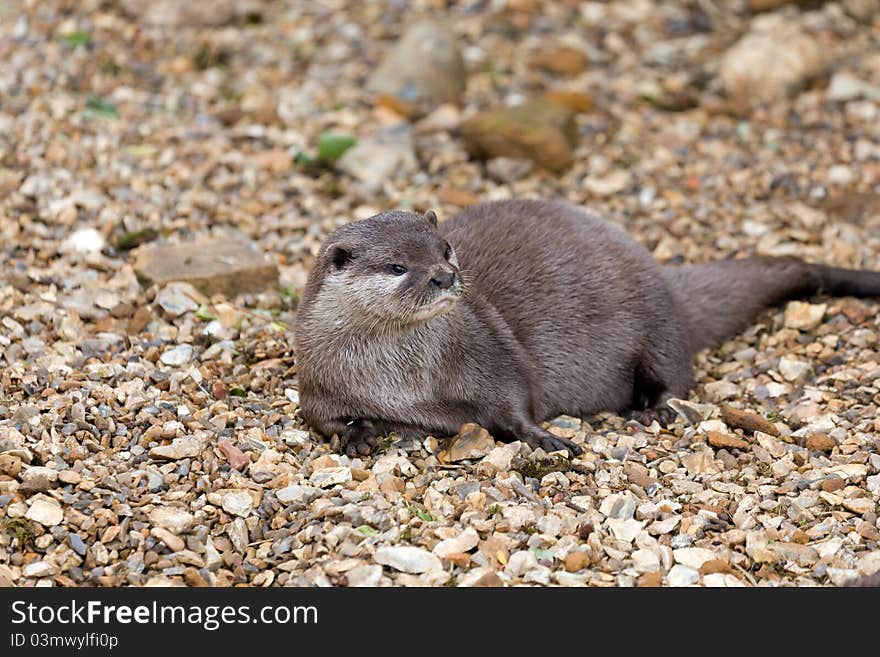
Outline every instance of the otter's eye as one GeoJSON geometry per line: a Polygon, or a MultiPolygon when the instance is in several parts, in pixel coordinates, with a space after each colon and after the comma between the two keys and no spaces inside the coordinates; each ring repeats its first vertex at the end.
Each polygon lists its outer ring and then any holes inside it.
{"type": "Polygon", "coordinates": [[[391,264],[389,267],[389,271],[396,276],[400,276],[406,273],[407,271],[406,267],[398,264],[391,264]]]}
{"type": "Polygon", "coordinates": [[[452,248],[451,246],[448,242],[445,247],[444,256],[445,259],[448,260],[451,258],[452,254],[452,248]]]}

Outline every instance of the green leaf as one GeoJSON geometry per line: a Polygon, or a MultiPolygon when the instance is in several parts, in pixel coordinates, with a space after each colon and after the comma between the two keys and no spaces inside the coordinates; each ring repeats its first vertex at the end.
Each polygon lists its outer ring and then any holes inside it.
{"type": "Polygon", "coordinates": [[[424,521],[427,522],[433,522],[434,518],[430,514],[424,510],[420,509],[414,505],[410,504],[408,507],[408,510],[424,521]]]}
{"type": "Polygon", "coordinates": [[[75,30],[64,35],[63,38],[66,43],[71,47],[83,46],[87,46],[91,44],[91,34],[88,32],[80,30],[75,30]]]}
{"type": "Polygon", "coordinates": [[[118,118],[118,112],[115,104],[94,96],[89,96],[86,102],[86,107],[85,114],[89,117],[118,118]]]}
{"type": "Polygon", "coordinates": [[[236,387],[231,389],[229,394],[239,397],[246,397],[246,393],[247,394],[245,390],[239,387],[236,387]]]}
{"type": "Polygon", "coordinates": [[[362,534],[366,536],[376,536],[379,532],[375,529],[368,525],[362,525],[357,527],[357,531],[362,534]]]}
{"type": "Polygon", "coordinates": [[[158,237],[158,232],[152,228],[146,228],[128,232],[119,237],[116,243],[117,248],[121,250],[129,250],[147,242],[150,242],[158,237]]]}
{"type": "Polygon", "coordinates": [[[356,138],[347,135],[336,133],[327,132],[321,134],[318,140],[317,151],[317,155],[318,159],[331,162],[336,160],[347,150],[356,144],[356,138]]]}
{"type": "Polygon", "coordinates": [[[205,304],[202,304],[199,308],[195,313],[196,317],[204,321],[212,321],[218,318],[210,312],[205,304]]]}

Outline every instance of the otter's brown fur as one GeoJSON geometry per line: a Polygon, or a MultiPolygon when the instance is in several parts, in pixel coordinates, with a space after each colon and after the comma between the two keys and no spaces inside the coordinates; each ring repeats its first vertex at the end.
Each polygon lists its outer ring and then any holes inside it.
{"type": "Polygon", "coordinates": [[[807,264],[795,259],[755,258],[722,261],[700,266],[672,267],[656,264],[649,252],[611,224],[566,204],[546,201],[520,200],[481,204],[467,209],[438,226],[434,215],[390,212],[343,226],[326,239],[309,278],[297,317],[296,342],[301,409],[306,422],[326,436],[338,435],[351,453],[368,453],[378,437],[390,432],[455,434],[466,421],[483,425],[496,437],[523,440],[549,450],[567,448],[577,453],[577,446],[542,429],[539,423],[562,413],[583,417],[604,410],[642,409],[663,413],[667,399],[686,396],[693,382],[692,354],[743,329],[762,308],[786,299],[825,291],[832,294],[880,295],[880,274],[807,264]],[[405,274],[392,274],[392,264],[406,269],[405,274]]]}

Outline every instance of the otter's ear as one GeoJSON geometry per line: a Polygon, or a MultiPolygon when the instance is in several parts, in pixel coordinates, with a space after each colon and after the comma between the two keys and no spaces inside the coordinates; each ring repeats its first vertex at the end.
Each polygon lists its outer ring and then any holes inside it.
{"type": "Polygon", "coordinates": [[[436,227],[438,221],[436,213],[432,210],[428,210],[424,215],[424,217],[432,226],[436,227]]]}
{"type": "Polygon", "coordinates": [[[335,269],[338,270],[343,269],[353,258],[351,248],[346,245],[338,244],[332,244],[327,249],[327,256],[335,269]]]}

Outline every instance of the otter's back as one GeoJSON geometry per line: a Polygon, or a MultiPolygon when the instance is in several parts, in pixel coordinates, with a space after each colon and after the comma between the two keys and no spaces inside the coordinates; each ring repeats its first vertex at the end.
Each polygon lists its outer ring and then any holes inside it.
{"type": "MultiPolygon", "coordinates": [[[[624,406],[633,368],[645,344],[645,327],[657,324],[675,302],[667,290],[659,269],[649,252],[608,222],[592,217],[567,204],[532,200],[490,202],[468,208],[441,224],[441,230],[456,250],[469,296],[486,299],[506,321],[531,358],[536,379],[541,382],[537,403],[547,407],[535,410],[553,413],[583,399],[582,388],[606,389],[609,397],[596,400],[603,408],[624,406]]],[[[598,409],[582,408],[584,414],[598,409]]]]}

